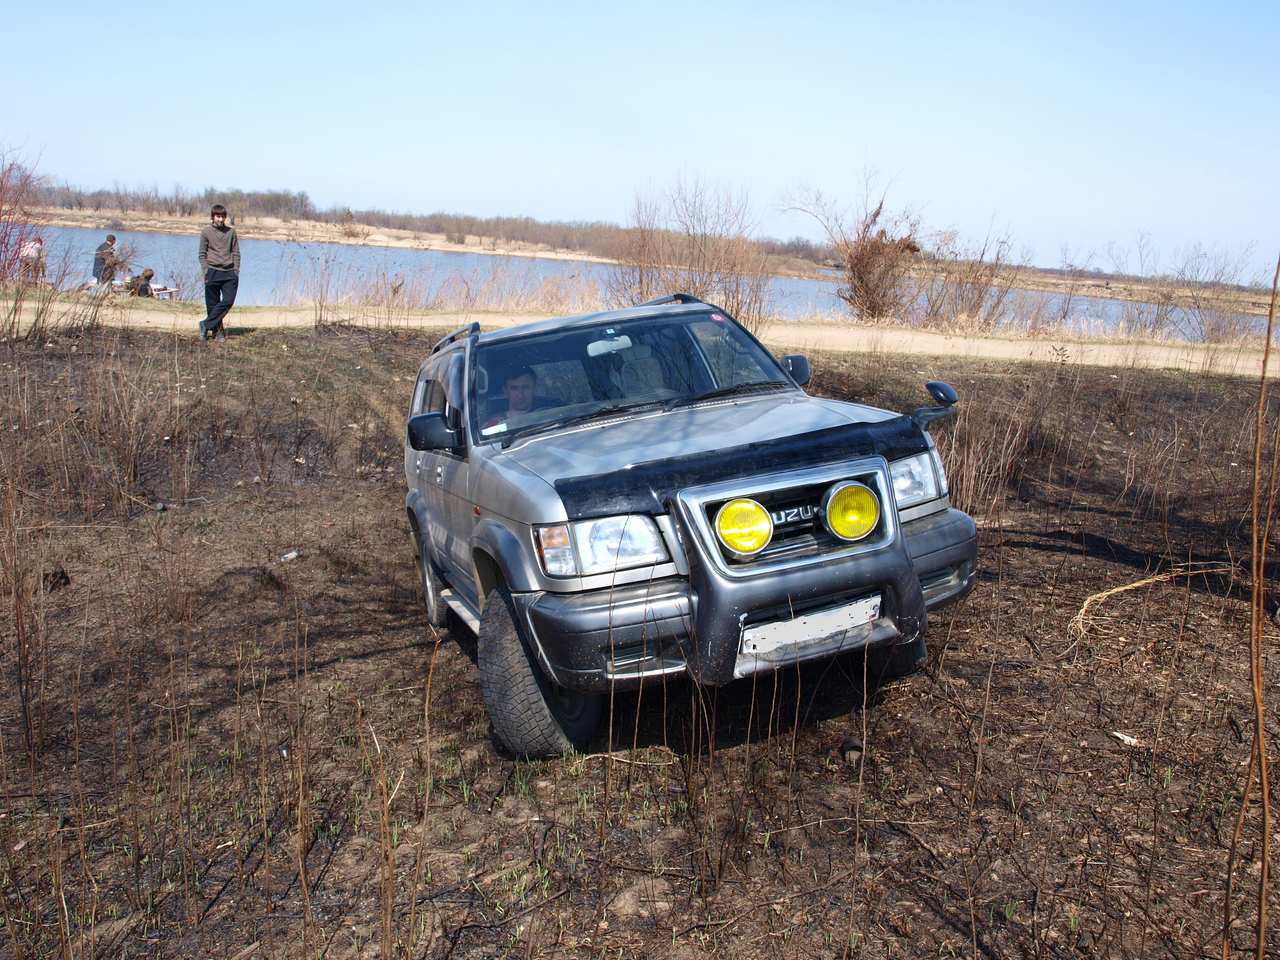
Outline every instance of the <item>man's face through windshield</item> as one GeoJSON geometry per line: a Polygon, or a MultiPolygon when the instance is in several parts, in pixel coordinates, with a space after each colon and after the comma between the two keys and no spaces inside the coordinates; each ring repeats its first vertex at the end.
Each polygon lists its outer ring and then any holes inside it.
{"type": "Polygon", "coordinates": [[[532,409],[536,381],[534,374],[530,371],[523,371],[507,379],[504,385],[503,391],[508,407],[508,415],[526,413],[532,409]]]}

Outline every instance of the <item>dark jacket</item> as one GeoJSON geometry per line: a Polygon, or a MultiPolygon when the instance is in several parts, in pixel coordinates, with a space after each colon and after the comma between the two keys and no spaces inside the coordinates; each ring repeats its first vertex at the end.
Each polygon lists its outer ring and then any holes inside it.
{"type": "Polygon", "coordinates": [[[116,262],[113,245],[105,241],[96,248],[93,264],[92,274],[95,279],[101,282],[112,279],[116,262]]]}

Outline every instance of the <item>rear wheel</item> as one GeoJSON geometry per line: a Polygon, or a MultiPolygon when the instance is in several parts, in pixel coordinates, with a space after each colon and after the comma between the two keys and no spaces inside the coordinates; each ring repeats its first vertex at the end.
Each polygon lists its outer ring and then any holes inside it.
{"type": "Polygon", "coordinates": [[[489,593],[481,616],[477,652],[483,696],[498,739],[514,754],[529,758],[556,756],[585,748],[598,725],[602,709],[602,697],[566,690],[547,678],[535,659],[530,643],[505,586],[499,586],[489,593]]]}
{"type": "Polygon", "coordinates": [[[449,608],[441,597],[445,585],[435,565],[430,559],[425,545],[422,541],[421,535],[415,532],[416,544],[416,560],[423,592],[427,620],[430,625],[437,628],[445,628],[448,624],[449,608]]]}

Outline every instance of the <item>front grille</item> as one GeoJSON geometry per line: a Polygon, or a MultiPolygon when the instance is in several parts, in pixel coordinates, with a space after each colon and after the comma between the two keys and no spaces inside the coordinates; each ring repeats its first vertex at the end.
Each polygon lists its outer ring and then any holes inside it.
{"type": "Polygon", "coordinates": [[[893,504],[886,505],[883,488],[874,474],[854,475],[794,486],[752,491],[749,480],[745,482],[743,489],[731,495],[703,501],[702,510],[715,548],[726,565],[735,569],[750,570],[779,560],[794,560],[817,557],[881,540],[888,529],[889,519],[886,514],[893,504]],[[875,529],[862,541],[852,542],[835,537],[827,528],[822,518],[821,504],[826,493],[836,483],[851,479],[864,483],[875,492],[880,502],[880,520],[875,529]],[[756,556],[745,559],[735,558],[725,550],[715,533],[715,516],[722,505],[735,497],[749,497],[760,503],[774,518],[774,534],[768,546],[756,556]]]}
{"type": "Polygon", "coordinates": [[[828,464],[686,488],[676,495],[682,517],[694,531],[698,552],[731,578],[763,576],[774,570],[821,563],[883,548],[897,537],[898,525],[887,461],[877,455],[828,464]],[[774,514],[782,511],[781,524],[776,518],[774,536],[763,552],[747,560],[735,559],[724,549],[714,531],[714,517],[723,504],[738,497],[752,498],[774,514]],[[860,542],[841,541],[826,529],[819,511],[825,493],[836,483],[853,480],[872,489],[881,505],[880,521],[875,530],[860,542]]]}

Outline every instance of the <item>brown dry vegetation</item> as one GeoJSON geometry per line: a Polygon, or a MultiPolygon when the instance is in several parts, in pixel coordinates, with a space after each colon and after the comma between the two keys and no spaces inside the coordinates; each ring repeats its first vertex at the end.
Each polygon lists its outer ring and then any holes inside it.
{"type": "MultiPolygon", "coordinates": [[[[958,420],[938,430],[957,500],[981,518],[982,580],[965,604],[933,617],[928,671],[880,690],[863,690],[861,659],[852,656],[702,694],[683,681],[617,697],[593,754],[537,763],[513,762],[492,747],[468,636],[425,627],[403,516],[400,429],[413,375],[433,335],[326,326],[310,332],[233,332],[228,344],[204,346],[187,337],[97,328],[78,335],[51,333],[0,347],[0,595],[5,613],[0,683],[0,954],[19,956],[489,957],[1200,956],[1219,951],[1227,857],[1252,735],[1248,669],[1248,466],[1251,458],[1250,383],[1182,373],[862,355],[816,356],[814,392],[908,409],[924,402],[923,379],[948,378],[963,396],[958,420]],[[1095,602],[1074,620],[1092,594],[1148,581],[1095,602]]],[[[1260,835],[1251,817],[1241,840],[1232,940],[1250,946],[1260,835]]]]}

